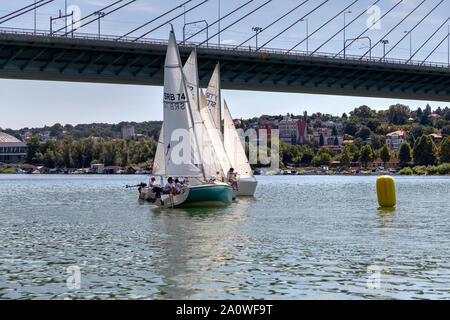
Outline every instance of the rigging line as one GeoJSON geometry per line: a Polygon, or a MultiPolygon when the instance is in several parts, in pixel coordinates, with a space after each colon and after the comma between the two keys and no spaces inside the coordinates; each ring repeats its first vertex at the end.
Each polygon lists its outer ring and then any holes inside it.
{"type": "Polygon", "coordinates": [[[424,0],[418,5],[402,19],[392,28],[384,35],[383,35],[379,41],[375,41],[377,42],[365,52],[360,58],[360,60],[375,48],[380,42],[380,41],[384,39],[395,29],[412,14],[423,4],[428,0],[424,0]]]}
{"type": "Polygon", "coordinates": [[[150,33],[158,29],[176,19],[181,16],[185,14],[202,5],[208,1],[209,0],[204,0],[204,1],[191,8],[186,11],[185,11],[173,18],[163,23],[149,31],[136,38],[133,40],[132,41],[134,42],[144,37],[150,33]]]}
{"type": "MultiPolygon", "coordinates": [[[[209,28],[210,27],[219,22],[225,18],[229,16],[235,12],[246,6],[255,0],[250,0],[248,1],[239,7],[233,10],[227,14],[223,16],[219,19],[210,24],[209,24],[209,28]]],[[[186,41],[197,35],[207,29],[208,27],[206,27],[184,40],[185,41],[186,41]]]]}
{"type": "Polygon", "coordinates": [[[382,61],[397,45],[407,37],[410,32],[411,32],[423,22],[438,6],[442,4],[445,0],[441,0],[438,4],[427,13],[411,30],[407,33],[393,46],[389,49],[379,61],[382,61]]]}
{"type": "Polygon", "coordinates": [[[450,20],[450,18],[447,18],[439,28],[437,28],[435,32],[423,43],[405,63],[406,63],[410,62],[415,55],[427,44],[429,40],[431,40],[438,31],[450,20]]]}
{"type": "MultiPolygon", "coordinates": [[[[39,0],[35,3],[33,3],[31,4],[14,11],[9,13],[2,17],[0,17],[0,21],[1,20],[8,17],[9,16],[19,12],[28,8],[32,6],[34,6],[46,0],[39,0]]],[[[0,10],[0,11],[4,12],[8,12],[10,11],[4,10],[0,10]]]]}
{"type": "Polygon", "coordinates": [[[267,1],[255,9],[251,11],[242,17],[235,21],[231,24],[224,28],[220,31],[210,37],[199,44],[196,46],[199,46],[206,42],[210,39],[216,36],[222,32],[226,30],[230,27],[244,19],[248,16],[255,12],[266,5],[272,1],[273,0],[269,0],[267,1]]]}
{"type": "MultiPolygon", "coordinates": [[[[369,27],[367,27],[363,32],[352,40],[351,41],[348,45],[344,45],[344,48],[335,55],[334,57],[336,57],[339,55],[350,46],[359,38],[364,34],[371,28],[369,27]]],[[[404,1],[405,0],[399,0],[396,4],[385,13],[379,18],[375,21],[374,21],[372,25],[374,25],[379,22],[388,14],[404,1]]]]}
{"type": "Polygon", "coordinates": [[[442,40],[427,56],[420,64],[421,65],[423,65],[428,58],[433,54],[444,41],[448,38],[449,38],[450,34],[448,32],[447,34],[442,40]]]}
{"type": "Polygon", "coordinates": [[[173,8],[168,11],[149,21],[136,28],[129,32],[123,35],[116,39],[117,40],[119,40],[123,38],[148,25],[162,17],[175,10],[179,8],[192,1],[193,0],[189,0],[173,8]]]}
{"type": "MultiPolygon", "coordinates": [[[[360,0],[356,0],[350,4],[345,8],[338,13],[333,17],[323,24],[317,29],[310,34],[304,39],[298,43],[286,52],[288,53],[293,50],[298,46],[308,39],[313,35],[320,30],[325,26],[336,18],[345,11],[347,10],[357,2],[360,0]]],[[[427,0],[423,0],[425,1],[427,0]]]]}
{"type": "MultiPolygon", "coordinates": [[[[366,9],[364,9],[361,13],[348,23],[342,28],[335,33],[334,35],[329,38],[317,48],[309,54],[312,55],[315,53],[326,44],[330,41],[337,35],[347,27],[357,20],[358,19],[364,14],[366,13],[366,9]]],[[[370,6],[372,7],[376,5],[377,3],[381,1],[382,0],[377,0],[370,6]]]]}
{"type": "MultiPolygon", "coordinates": [[[[265,27],[260,31],[258,32],[260,33],[264,31],[282,19],[300,7],[309,1],[310,0],[306,0],[292,9],[277,19],[276,20],[265,27]]],[[[238,45],[233,49],[236,49],[242,46],[242,45],[257,36],[255,34],[238,45]]],[[[356,0],[358,1],[360,0],[356,0]]]]}
{"type": "MultiPolygon", "coordinates": [[[[125,0],[119,0],[107,6],[95,11],[88,15],[82,18],[77,21],[75,21],[67,25],[67,27],[70,27],[75,24],[77,24],[82,21],[90,17],[95,15],[96,12],[102,11],[107,9],[125,0]]],[[[62,30],[66,28],[66,27],[63,27],[53,32],[54,33],[60,32],[62,30]]]]}
{"type": "Polygon", "coordinates": [[[255,51],[258,51],[269,43],[275,39],[280,35],[298,23],[322,6],[330,0],[326,0],[320,4],[310,11],[305,15],[289,26],[273,37],[261,46],[260,47],[255,49],[255,51]]]}
{"type": "Polygon", "coordinates": [[[0,21],[0,24],[4,23],[15,18],[20,16],[24,14],[34,10],[45,5],[54,1],[55,0],[50,0],[48,1],[40,4],[18,14],[8,18],[2,21],[0,21]]]}
{"type": "Polygon", "coordinates": [[[85,26],[102,18],[117,11],[130,4],[136,1],[137,0],[132,0],[119,7],[111,11],[106,13],[105,14],[87,22],[77,28],[75,28],[72,30],[67,32],[62,36],[65,36],[74,32],[75,31],[80,29],[85,26]]]}

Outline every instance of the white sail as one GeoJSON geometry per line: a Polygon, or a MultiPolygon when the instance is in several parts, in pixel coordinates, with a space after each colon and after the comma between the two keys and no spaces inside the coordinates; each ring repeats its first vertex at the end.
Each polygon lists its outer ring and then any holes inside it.
{"type": "Polygon", "coordinates": [[[210,111],[214,121],[216,128],[221,132],[221,98],[220,94],[221,90],[220,83],[220,66],[218,62],[208,85],[206,92],[206,99],[207,105],[210,111]]]}
{"type": "Polygon", "coordinates": [[[190,113],[190,107],[180,60],[178,49],[173,30],[170,34],[165,63],[164,82],[164,129],[163,133],[165,166],[165,176],[172,176],[197,177],[204,177],[200,164],[198,154],[199,150],[197,145],[191,142],[195,136],[192,117],[190,113]]]}
{"type": "Polygon", "coordinates": [[[213,117],[209,108],[206,102],[206,98],[202,90],[200,90],[200,112],[206,129],[211,140],[213,150],[217,159],[220,169],[221,170],[215,170],[220,172],[225,178],[227,172],[232,166],[224,146],[223,141],[222,135],[214,122],[213,117]]]}
{"type": "MultiPolygon", "coordinates": [[[[216,148],[219,148],[217,142],[217,131],[207,108],[205,107],[198,108],[199,104],[205,106],[206,106],[205,97],[199,96],[200,90],[198,83],[198,74],[196,53],[194,50],[190,55],[183,68],[184,73],[189,93],[188,97],[189,97],[191,103],[193,119],[194,119],[195,132],[197,136],[197,141],[199,145],[201,159],[206,180],[213,176],[218,172],[222,175],[225,175],[221,164],[221,160],[218,156],[216,148]],[[204,112],[206,109],[207,113],[204,112]]],[[[222,155],[226,155],[222,144],[222,155]]]]}
{"type": "Polygon", "coordinates": [[[164,152],[165,148],[164,147],[164,122],[163,124],[160,133],[158,141],[158,143],[152,167],[152,174],[155,175],[165,176],[165,159],[164,152]]]}
{"type": "Polygon", "coordinates": [[[229,159],[234,170],[239,176],[241,178],[249,178],[253,177],[253,173],[245,153],[245,149],[238,134],[234,124],[229,110],[227,106],[226,101],[224,101],[224,145],[229,159]]]}

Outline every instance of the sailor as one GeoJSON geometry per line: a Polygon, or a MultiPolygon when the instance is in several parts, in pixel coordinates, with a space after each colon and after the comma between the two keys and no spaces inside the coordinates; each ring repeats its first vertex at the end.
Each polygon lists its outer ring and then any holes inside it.
{"type": "Polygon", "coordinates": [[[156,193],[156,198],[159,198],[161,193],[163,192],[163,190],[156,182],[156,181],[155,177],[152,177],[150,182],[149,186],[152,191],[156,193]]]}
{"type": "Polygon", "coordinates": [[[168,180],[167,184],[165,185],[163,193],[166,194],[176,194],[176,191],[174,181],[172,177],[169,177],[168,180]]]}
{"type": "Polygon", "coordinates": [[[234,173],[234,168],[230,168],[227,174],[227,181],[233,188],[237,190],[238,188],[237,182],[236,179],[236,173],[234,173]]]}
{"type": "Polygon", "coordinates": [[[218,171],[217,170],[216,175],[211,176],[209,180],[209,183],[213,183],[217,181],[219,181],[220,172],[218,171]]]}
{"type": "Polygon", "coordinates": [[[177,194],[179,194],[181,191],[182,186],[182,182],[180,182],[178,178],[176,178],[174,183],[174,187],[177,194]]]}

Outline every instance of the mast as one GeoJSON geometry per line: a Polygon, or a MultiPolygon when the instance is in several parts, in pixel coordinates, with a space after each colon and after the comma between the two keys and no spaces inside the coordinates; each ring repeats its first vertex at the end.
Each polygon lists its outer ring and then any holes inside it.
{"type": "MultiPolygon", "coordinates": [[[[189,112],[189,114],[193,128],[193,131],[198,153],[200,158],[200,164],[203,176],[205,181],[206,181],[206,175],[203,163],[202,155],[200,151],[199,146],[198,140],[196,132],[196,128],[192,112],[191,105],[189,97],[189,93],[188,93],[184,74],[182,66],[182,64],[178,48],[177,46],[177,57],[181,72],[181,74],[184,90],[186,94],[187,101],[189,112]]],[[[172,32],[175,40],[175,34],[173,29],[173,25],[171,25],[171,34],[172,32]]],[[[175,42],[176,44],[176,39],[175,42]]]]}

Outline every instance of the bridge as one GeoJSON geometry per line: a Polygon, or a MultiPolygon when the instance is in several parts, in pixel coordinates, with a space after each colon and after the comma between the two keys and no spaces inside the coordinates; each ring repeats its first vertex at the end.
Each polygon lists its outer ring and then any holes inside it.
{"type": "MultiPolygon", "coordinates": [[[[442,101],[450,102],[450,64],[387,58],[388,57],[353,56],[343,53],[306,52],[298,50],[272,49],[267,47],[235,46],[180,41],[180,52],[182,59],[186,59],[192,49],[197,48],[199,64],[199,76],[202,86],[206,86],[216,63],[220,61],[221,67],[222,88],[228,89],[342,95],[442,101]]],[[[163,69],[167,40],[86,34],[82,33],[63,34],[46,31],[6,28],[0,28],[0,78],[16,79],[65,81],[163,86],[163,69]]]]}

